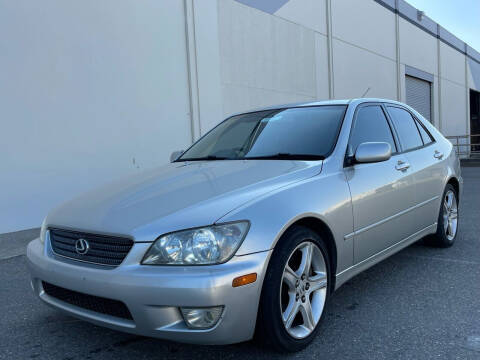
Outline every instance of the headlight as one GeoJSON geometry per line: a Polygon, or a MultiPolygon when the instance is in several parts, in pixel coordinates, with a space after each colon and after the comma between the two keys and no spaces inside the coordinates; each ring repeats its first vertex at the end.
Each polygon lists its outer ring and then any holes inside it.
{"type": "Polygon", "coordinates": [[[245,237],[249,227],[249,223],[245,220],[240,222],[230,223],[199,228],[172,233],[164,235],[158,238],[149,249],[143,259],[141,264],[150,265],[196,265],[217,264],[226,262],[233,256],[245,237]]]}
{"type": "Polygon", "coordinates": [[[45,243],[46,229],[46,218],[45,218],[42,223],[40,233],[40,241],[42,244],[45,243]]]}

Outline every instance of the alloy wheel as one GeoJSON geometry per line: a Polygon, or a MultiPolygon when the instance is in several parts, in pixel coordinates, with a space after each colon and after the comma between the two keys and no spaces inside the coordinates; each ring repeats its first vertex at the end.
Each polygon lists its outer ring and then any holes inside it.
{"type": "Polygon", "coordinates": [[[458,209],[457,202],[455,194],[452,190],[448,190],[444,197],[443,208],[443,219],[444,231],[446,236],[449,241],[452,241],[455,237],[457,231],[458,217],[458,209]]]}
{"type": "Polygon", "coordinates": [[[280,305],[282,318],[285,329],[291,336],[297,339],[305,338],[311,334],[320,320],[325,304],[328,278],[327,275],[326,263],[322,252],[317,245],[312,242],[308,241],[302,243],[297,246],[290,256],[285,266],[282,278],[280,296],[280,305]]]}

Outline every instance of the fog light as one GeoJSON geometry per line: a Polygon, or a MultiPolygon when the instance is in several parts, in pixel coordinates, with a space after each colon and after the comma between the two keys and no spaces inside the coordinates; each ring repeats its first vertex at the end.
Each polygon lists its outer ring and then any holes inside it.
{"type": "Polygon", "coordinates": [[[182,315],[188,327],[194,329],[207,329],[213,327],[218,321],[221,315],[223,310],[223,306],[217,306],[219,307],[199,308],[181,308],[182,315]]]}

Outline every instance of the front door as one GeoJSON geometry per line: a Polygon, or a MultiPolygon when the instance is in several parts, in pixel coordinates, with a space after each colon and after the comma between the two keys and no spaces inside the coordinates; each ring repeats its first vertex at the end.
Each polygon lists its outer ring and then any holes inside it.
{"type": "Polygon", "coordinates": [[[354,222],[354,231],[353,235],[354,247],[354,262],[358,263],[374,255],[406,238],[414,232],[412,212],[408,211],[415,203],[415,186],[407,158],[403,155],[398,153],[398,147],[394,138],[390,124],[385,115],[384,108],[379,104],[364,104],[357,109],[352,128],[349,144],[350,151],[354,153],[358,145],[364,142],[388,142],[392,148],[392,156],[388,161],[364,164],[355,164],[345,168],[345,172],[351,192],[354,222]]]}

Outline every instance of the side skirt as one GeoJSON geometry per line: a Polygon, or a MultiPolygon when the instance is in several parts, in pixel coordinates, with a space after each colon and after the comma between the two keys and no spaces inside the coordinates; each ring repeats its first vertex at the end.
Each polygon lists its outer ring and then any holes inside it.
{"type": "Polygon", "coordinates": [[[437,226],[436,222],[433,224],[428,226],[393,245],[366,259],[336,274],[336,279],[335,290],[337,290],[340,286],[353,277],[372,266],[396,253],[427,235],[436,232],[437,226]]]}

